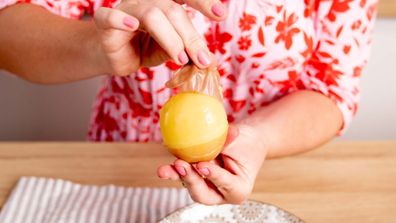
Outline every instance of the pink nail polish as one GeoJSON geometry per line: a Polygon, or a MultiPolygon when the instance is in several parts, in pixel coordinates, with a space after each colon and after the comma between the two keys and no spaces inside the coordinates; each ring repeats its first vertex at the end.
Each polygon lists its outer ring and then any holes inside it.
{"type": "Polygon", "coordinates": [[[214,15],[219,16],[217,17],[222,17],[225,13],[225,6],[224,8],[223,4],[219,3],[217,3],[213,5],[211,9],[214,15]]]}
{"type": "Polygon", "coordinates": [[[202,175],[207,176],[210,174],[209,169],[205,167],[203,168],[199,168],[199,170],[198,170],[202,175]]]}
{"type": "Polygon", "coordinates": [[[186,174],[186,171],[184,167],[176,166],[175,167],[176,171],[182,176],[186,176],[187,172],[186,174]]]}
{"type": "Polygon", "coordinates": [[[189,60],[187,54],[186,55],[185,51],[182,51],[178,56],[178,58],[179,62],[183,65],[188,63],[189,60]]]}
{"type": "Polygon", "coordinates": [[[138,25],[138,24],[137,20],[129,17],[125,17],[123,20],[123,24],[128,27],[134,29],[136,29],[138,25]]]}
{"type": "Polygon", "coordinates": [[[211,62],[209,54],[205,51],[204,50],[200,50],[198,53],[197,57],[199,62],[203,65],[206,66],[208,66],[210,63],[211,62]]]}

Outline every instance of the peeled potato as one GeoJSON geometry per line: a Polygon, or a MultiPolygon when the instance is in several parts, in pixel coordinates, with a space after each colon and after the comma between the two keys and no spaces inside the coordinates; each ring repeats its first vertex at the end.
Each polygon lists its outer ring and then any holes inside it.
{"type": "Polygon", "coordinates": [[[221,102],[215,98],[207,95],[193,92],[185,92],[173,96],[164,106],[160,112],[160,126],[164,144],[173,155],[190,163],[205,161],[213,160],[221,151],[226,139],[228,127],[227,115],[221,102]]]}

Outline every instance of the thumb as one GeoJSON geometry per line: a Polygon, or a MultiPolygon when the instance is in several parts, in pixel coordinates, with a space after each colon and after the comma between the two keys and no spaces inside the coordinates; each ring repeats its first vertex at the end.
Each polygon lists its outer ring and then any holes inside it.
{"type": "Polygon", "coordinates": [[[99,29],[114,29],[131,32],[132,31],[136,31],[139,27],[139,21],[134,17],[120,10],[103,7],[101,7],[95,12],[94,19],[95,23],[99,29]]]}
{"type": "Polygon", "coordinates": [[[128,75],[139,68],[141,63],[141,56],[139,50],[134,50],[138,47],[141,47],[137,41],[140,41],[139,37],[134,39],[132,38],[138,34],[137,30],[139,27],[139,21],[134,17],[120,10],[101,7],[95,13],[94,20],[97,27],[100,41],[103,50],[102,52],[106,57],[111,68],[111,73],[118,76],[123,76],[128,75]]]}

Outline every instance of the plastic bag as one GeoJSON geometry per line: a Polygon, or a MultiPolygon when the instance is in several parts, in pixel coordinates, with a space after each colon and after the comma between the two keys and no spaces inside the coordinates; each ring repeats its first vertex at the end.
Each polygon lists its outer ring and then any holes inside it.
{"type": "Polygon", "coordinates": [[[166,83],[166,87],[171,88],[177,88],[181,92],[191,92],[191,91],[209,95],[216,98],[222,102],[223,100],[222,92],[222,88],[220,82],[220,76],[218,72],[216,67],[212,66],[205,69],[201,69],[196,66],[191,64],[185,66],[176,72],[174,76],[166,83]]]}

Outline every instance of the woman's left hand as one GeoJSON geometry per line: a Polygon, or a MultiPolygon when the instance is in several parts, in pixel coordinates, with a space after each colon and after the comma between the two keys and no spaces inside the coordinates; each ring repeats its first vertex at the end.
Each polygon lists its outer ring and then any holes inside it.
{"type": "Polygon", "coordinates": [[[158,168],[158,176],[163,179],[178,180],[182,180],[194,201],[208,205],[227,203],[238,204],[246,200],[250,194],[253,188],[256,176],[265,158],[267,151],[263,141],[253,128],[245,125],[237,125],[235,126],[230,126],[226,144],[221,154],[214,161],[191,164],[179,159],[170,165],[165,165],[158,168]]]}

